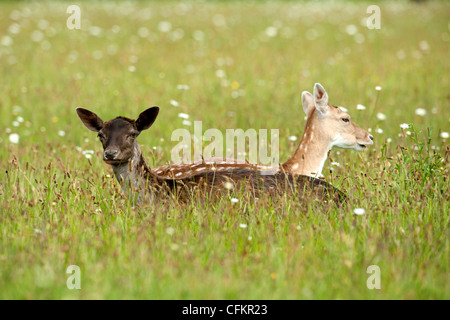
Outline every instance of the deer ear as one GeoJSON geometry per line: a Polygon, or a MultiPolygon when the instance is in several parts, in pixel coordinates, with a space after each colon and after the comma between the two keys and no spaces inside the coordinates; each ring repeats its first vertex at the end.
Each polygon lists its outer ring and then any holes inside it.
{"type": "Polygon", "coordinates": [[[77,108],[76,111],[80,119],[83,123],[89,130],[97,132],[101,130],[103,126],[103,121],[94,113],[86,109],[81,108],[77,108]]]}
{"type": "Polygon", "coordinates": [[[139,132],[147,129],[151,127],[155,120],[159,112],[159,107],[154,106],[148,109],[141,113],[136,121],[136,126],[139,132]]]}
{"type": "Polygon", "coordinates": [[[328,107],[328,95],[327,93],[321,84],[317,83],[316,83],[314,87],[314,104],[317,110],[323,114],[327,113],[328,107]]]}
{"type": "Polygon", "coordinates": [[[302,94],[302,103],[303,109],[306,115],[308,116],[313,109],[314,107],[314,100],[312,94],[307,91],[303,91],[302,94]]]}

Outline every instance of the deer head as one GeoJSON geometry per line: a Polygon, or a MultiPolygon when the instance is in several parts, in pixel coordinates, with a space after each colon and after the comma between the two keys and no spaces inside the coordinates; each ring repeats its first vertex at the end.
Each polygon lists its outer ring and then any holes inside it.
{"type": "Polygon", "coordinates": [[[362,129],[352,121],[350,115],[334,105],[328,103],[328,95],[324,88],[317,82],[314,87],[314,96],[305,90],[302,94],[302,102],[304,111],[306,114],[310,123],[306,126],[311,132],[313,126],[320,128],[320,133],[330,142],[330,149],[334,147],[350,149],[361,151],[368,145],[373,144],[373,136],[366,131],[362,129]]]}
{"type": "Polygon", "coordinates": [[[137,120],[133,120],[125,117],[117,117],[112,120],[104,122],[101,118],[91,111],[81,108],[77,108],[76,110],[79,117],[86,127],[92,131],[98,132],[98,136],[103,146],[104,151],[103,156],[103,160],[107,163],[113,165],[118,165],[127,163],[136,156],[136,150],[139,146],[136,140],[137,136],[143,131],[151,127],[159,112],[159,107],[153,107],[146,110],[140,114],[137,120]]]}
{"type": "Polygon", "coordinates": [[[303,109],[307,117],[306,127],[299,145],[293,157],[292,157],[282,165],[284,171],[312,176],[320,176],[328,151],[334,147],[350,149],[361,151],[368,145],[373,144],[373,136],[366,131],[362,129],[352,121],[350,115],[346,112],[328,102],[328,95],[322,85],[315,83],[313,95],[305,90],[302,94],[302,101],[303,109]]]}
{"type": "MultiPolygon", "coordinates": [[[[136,138],[142,131],[151,127],[159,112],[159,107],[153,107],[146,110],[140,114],[137,120],[133,120],[125,117],[117,117],[109,121],[104,122],[101,118],[91,111],[81,108],[76,109],[78,116],[87,128],[92,131],[97,132],[104,149],[103,156],[103,160],[112,166],[115,175],[117,179],[122,185],[123,190],[126,191],[141,189],[145,183],[144,179],[148,179],[152,175],[146,165],[136,138]]],[[[159,178],[153,176],[155,180],[159,178]]]]}

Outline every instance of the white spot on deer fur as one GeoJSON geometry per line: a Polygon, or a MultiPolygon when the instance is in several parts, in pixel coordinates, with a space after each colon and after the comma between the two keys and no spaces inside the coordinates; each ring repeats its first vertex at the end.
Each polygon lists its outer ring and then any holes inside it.
{"type": "Polygon", "coordinates": [[[310,141],[314,140],[313,139],[314,134],[312,131],[311,134],[310,141]]]}
{"type": "Polygon", "coordinates": [[[206,168],[202,167],[195,170],[199,172],[200,171],[202,171],[206,168]]]}
{"type": "Polygon", "coordinates": [[[182,172],[180,172],[175,175],[178,176],[182,175],[182,172]]]}
{"type": "Polygon", "coordinates": [[[305,152],[307,152],[307,145],[305,148],[305,152]]]}

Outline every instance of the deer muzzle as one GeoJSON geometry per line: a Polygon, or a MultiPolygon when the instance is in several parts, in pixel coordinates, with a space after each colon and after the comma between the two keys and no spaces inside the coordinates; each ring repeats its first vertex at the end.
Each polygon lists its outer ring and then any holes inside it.
{"type": "Polygon", "coordinates": [[[103,156],[104,160],[114,160],[116,159],[118,154],[119,154],[119,151],[117,150],[105,150],[103,156]]]}

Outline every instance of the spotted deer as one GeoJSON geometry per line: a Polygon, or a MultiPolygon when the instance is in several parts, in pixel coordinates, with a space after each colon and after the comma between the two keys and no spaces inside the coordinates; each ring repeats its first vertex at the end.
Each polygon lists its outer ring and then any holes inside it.
{"type": "Polygon", "coordinates": [[[307,117],[306,126],[303,135],[295,152],[287,161],[276,167],[269,167],[257,164],[253,164],[233,159],[211,158],[187,164],[174,164],[162,166],[154,169],[154,173],[163,177],[182,178],[192,174],[215,170],[226,170],[231,167],[245,167],[266,172],[274,172],[281,171],[296,175],[304,175],[314,177],[321,177],[323,168],[329,152],[333,147],[351,149],[360,151],[373,143],[373,136],[351,121],[350,115],[334,105],[328,103],[328,94],[320,83],[315,83],[313,95],[305,90],[302,94],[302,105],[307,117]]]}
{"type": "Polygon", "coordinates": [[[82,108],[77,108],[76,111],[80,119],[89,130],[96,132],[103,146],[103,161],[111,165],[116,178],[122,186],[124,192],[137,191],[140,200],[148,194],[152,199],[160,192],[171,193],[180,190],[188,190],[223,191],[232,188],[248,190],[255,194],[260,192],[269,193],[281,193],[296,190],[303,193],[309,192],[322,199],[331,199],[337,203],[343,202],[346,197],[343,193],[324,181],[306,176],[295,176],[289,173],[279,172],[269,175],[262,174],[260,170],[251,167],[246,164],[237,163],[222,170],[203,170],[197,173],[192,171],[190,165],[179,165],[177,170],[182,173],[183,178],[170,178],[155,174],[147,165],[143,157],[137,138],[141,132],[151,127],[159,112],[159,107],[153,107],[142,112],[136,120],[120,116],[108,121],[104,121],[94,113],[82,108]],[[192,172],[187,175],[182,171],[184,170],[192,172]]]}
{"type": "Polygon", "coordinates": [[[297,175],[304,175],[316,177],[320,177],[322,174],[323,167],[329,151],[334,147],[361,151],[365,149],[367,145],[373,144],[373,136],[368,133],[353,122],[349,114],[338,107],[328,103],[328,95],[322,85],[316,83],[314,87],[313,95],[305,90],[302,94],[302,101],[303,109],[307,117],[306,126],[298,147],[293,156],[281,165],[281,170],[297,175]]]}

